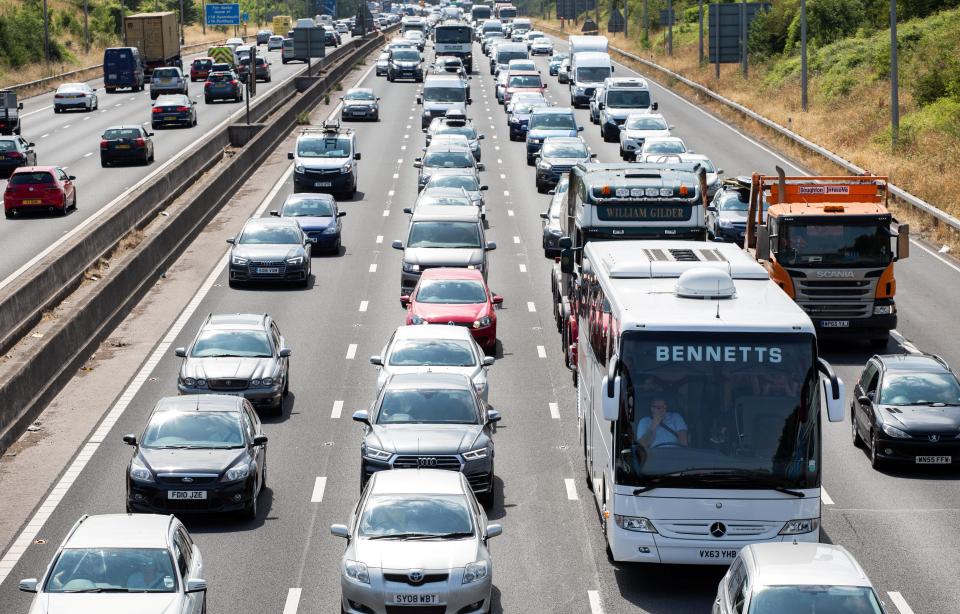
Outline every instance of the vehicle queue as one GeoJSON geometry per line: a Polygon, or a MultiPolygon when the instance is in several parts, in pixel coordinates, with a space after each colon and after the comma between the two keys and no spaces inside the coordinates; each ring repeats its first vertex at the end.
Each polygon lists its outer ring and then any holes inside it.
{"type": "MultiPolygon", "coordinates": [[[[549,40],[526,21],[476,23],[473,35],[483,43],[512,140],[521,140],[539,192],[550,192],[544,223],[543,252],[568,276],[574,257],[578,268],[573,339],[564,338],[564,354],[576,380],[593,377],[597,398],[580,397],[585,420],[607,421],[606,434],[583,432],[585,453],[589,436],[607,437],[586,459],[611,559],[730,565],[718,589],[714,612],[775,612],[789,602],[799,612],[885,612],[865,572],[844,548],[819,543],[819,441],[809,428],[795,450],[801,467],[777,472],[776,445],[746,414],[755,410],[791,426],[793,401],[802,397],[806,415],[819,415],[820,389],[831,421],[842,419],[843,387],[824,360],[810,353],[814,324],[736,243],[724,212],[744,209],[743,182],[722,182],[722,171],[675,137],[642,78],[616,78],[603,41],[575,41],[589,50],[551,56],[549,74],[569,84],[571,107],[589,106],[604,140],[617,143],[625,164],[595,161],[572,109],[549,102],[539,69],[525,64],[533,53],[553,54],[549,40]],[[690,242],[655,236],[596,236],[572,254],[567,219],[572,181],[601,197],[688,198],[693,212],[690,242]],[[781,520],[660,525],[656,508],[633,503],[649,489],[768,489],[779,493],[781,520]],[[702,314],[683,317],[693,301],[737,311],[736,301],[770,301],[784,319],[758,337],[710,328],[708,345],[696,346],[702,314]],[[692,390],[712,377],[712,385],[739,383],[729,424],[718,421],[692,390]],[[628,333],[628,305],[647,307],[643,294],[655,295],[664,330],[651,341],[628,333]],[[656,370],[656,362],[690,363],[715,351],[718,363],[750,363],[745,368],[656,370]],[[681,452],[708,447],[721,468],[690,468],[681,452]],[[632,173],[658,171],[659,188],[637,188],[632,173]],[[596,481],[613,476],[618,501],[605,501],[596,481]],[[669,541],[700,529],[692,551],[669,541]],[[775,465],[745,468],[744,459],[762,459],[775,465]],[[688,422],[667,409],[686,408],[688,422]],[[638,257],[642,249],[669,255],[638,257]]],[[[470,73],[451,56],[423,57],[430,31],[411,21],[411,31],[388,43],[376,63],[376,75],[423,84],[417,97],[425,143],[415,162],[418,194],[408,194],[408,234],[391,245],[402,252],[399,298],[406,318],[370,361],[379,373],[370,409],[352,414],[364,430],[359,452],[360,499],[347,524],[331,525],[330,533],[347,541],[341,564],[341,610],[348,613],[489,612],[495,560],[486,546],[503,528],[487,522],[486,509],[493,502],[496,427],[502,416],[486,404],[497,347],[497,310],[505,299],[490,289],[486,212],[482,135],[471,120],[470,73]]],[[[177,396],[160,400],[140,434],[123,437],[135,449],[126,475],[127,511],[148,514],[238,512],[253,518],[267,475],[266,444],[257,411],[279,411],[290,388],[290,350],[278,324],[265,314],[210,314],[189,347],[174,350],[182,360],[177,396]]],[[[337,202],[351,199],[362,181],[355,120],[380,121],[377,90],[359,87],[344,94],[338,121],[302,130],[291,153],[294,192],[271,218],[251,219],[230,243],[230,287],[254,283],[308,283],[315,250],[339,252],[344,213],[337,202]]],[[[21,590],[43,593],[177,592],[182,612],[202,611],[206,589],[201,556],[184,526],[174,519],[158,524],[154,516],[82,517],[65,541],[44,578],[21,581],[21,590]],[[97,579],[90,563],[100,546],[118,555],[99,563],[139,570],[117,582],[97,579]],[[126,531],[154,531],[137,549],[93,531],[97,522],[126,531]],[[150,558],[157,549],[169,551],[173,565],[150,558]]],[[[872,357],[856,387],[851,428],[854,445],[868,445],[872,463],[952,464],[954,454],[915,442],[932,427],[921,419],[885,417],[874,405],[940,409],[960,405],[960,382],[939,358],[872,357]]]]}

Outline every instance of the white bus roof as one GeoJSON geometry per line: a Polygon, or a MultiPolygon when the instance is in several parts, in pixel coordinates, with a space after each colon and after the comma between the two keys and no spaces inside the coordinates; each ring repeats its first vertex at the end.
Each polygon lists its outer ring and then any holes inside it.
{"type": "Polygon", "coordinates": [[[601,283],[613,312],[619,316],[622,330],[703,330],[741,332],[814,332],[813,324],[805,312],[770,279],[766,270],[738,246],[727,243],[712,243],[689,241],[591,241],[583,249],[601,283]]]}

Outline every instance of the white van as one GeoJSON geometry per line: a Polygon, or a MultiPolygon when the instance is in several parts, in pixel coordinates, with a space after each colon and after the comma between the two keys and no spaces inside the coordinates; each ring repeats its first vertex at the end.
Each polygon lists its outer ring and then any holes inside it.
{"type": "Polygon", "coordinates": [[[656,111],[659,103],[651,101],[651,95],[647,81],[639,77],[606,78],[602,91],[602,95],[598,92],[598,112],[601,135],[606,142],[619,142],[620,131],[628,116],[633,113],[656,111]]]}
{"type": "Polygon", "coordinates": [[[571,106],[576,107],[587,105],[596,88],[612,75],[613,65],[608,54],[604,52],[587,51],[572,54],[569,74],[570,102],[571,106]]]}
{"type": "Polygon", "coordinates": [[[443,117],[451,109],[459,110],[466,117],[466,106],[472,102],[467,94],[468,90],[466,82],[456,75],[448,74],[441,75],[428,75],[424,80],[423,89],[417,97],[417,101],[423,108],[421,116],[421,128],[428,128],[435,117],[443,117]]]}

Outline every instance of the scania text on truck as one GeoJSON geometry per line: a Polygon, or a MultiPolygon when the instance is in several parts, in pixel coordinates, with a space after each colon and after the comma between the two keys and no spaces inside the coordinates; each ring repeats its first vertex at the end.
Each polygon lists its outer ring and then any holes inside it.
{"type": "Polygon", "coordinates": [[[829,364],[819,357],[815,329],[809,317],[768,276],[766,270],[736,245],[704,242],[635,241],[597,242],[586,245],[577,282],[579,335],[577,404],[588,486],[593,492],[609,557],[612,561],[682,564],[728,565],[745,544],[780,542],[818,542],[820,537],[822,482],[822,400],[830,423],[843,421],[844,387],[829,364]]]}
{"type": "Polygon", "coordinates": [[[909,256],[909,226],[897,222],[887,208],[887,178],[878,176],[787,177],[779,167],[777,176],[753,175],[744,246],[765,268],[773,280],[807,312],[820,334],[866,339],[876,348],[886,347],[891,330],[897,327],[894,263],[909,256]],[[762,199],[769,203],[765,217],[760,203],[762,199]]]}
{"type": "Polygon", "coordinates": [[[176,14],[172,12],[158,12],[127,15],[124,20],[125,46],[137,48],[144,64],[145,73],[149,76],[155,68],[165,66],[174,66],[182,68],[178,23],[176,14]]]}
{"type": "Polygon", "coordinates": [[[449,21],[435,25],[433,34],[435,52],[437,56],[453,56],[461,58],[468,75],[473,69],[473,58],[472,54],[473,42],[473,32],[469,25],[461,22],[449,21]]]}

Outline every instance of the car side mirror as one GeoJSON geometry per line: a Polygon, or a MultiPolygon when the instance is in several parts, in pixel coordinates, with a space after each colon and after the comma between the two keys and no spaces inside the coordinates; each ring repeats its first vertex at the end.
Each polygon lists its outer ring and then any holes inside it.
{"type": "Polygon", "coordinates": [[[485,356],[482,362],[482,366],[487,367],[493,366],[495,363],[495,358],[491,356],[485,356]]]}
{"type": "Polygon", "coordinates": [[[279,351],[278,356],[282,358],[286,358],[290,356],[291,356],[292,352],[289,348],[281,348],[279,351]]]}
{"type": "Polygon", "coordinates": [[[706,209],[708,212],[715,213],[717,212],[717,208],[713,205],[708,205],[706,209]]]}
{"type": "Polygon", "coordinates": [[[868,396],[866,395],[862,395],[857,398],[859,403],[864,405],[868,405],[872,403],[872,399],[868,396]]]}
{"type": "Polygon", "coordinates": [[[77,179],[76,176],[72,175],[68,175],[67,179],[71,181],[75,181],[77,179]]]}
{"type": "Polygon", "coordinates": [[[485,251],[492,251],[496,249],[497,247],[496,243],[492,241],[486,243],[485,247],[485,251]]]}
{"type": "Polygon", "coordinates": [[[715,173],[719,175],[724,174],[724,170],[722,169],[717,169],[715,173]]]}
{"type": "Polygon", "coordinates": [[[399,240],[394,240],[391,245],[392,248],[395,249],[399,250],[403,250],[404,248],[403,242],[399,240]]]}
{"type": "Polygon", "coordinates": [[[467,98],[466,100],[466,104],[471,105],[472,103],[472,98],[467,98]]]}
{"type": "Polygon", "coordinates": [[[419,94],[416,98],[416,103],[420,105],[424,104],[423,103],[423,100],[421,95],[420,97],[419,94]]]}
{"type": "Polygon", "coordinates": [[[369,360],[370,364],[377,366],[383,366],[383,360],[381,356],[377,355],[373,356],[371,356],[369,360]]]}
{"type": "Polygon", "coordinates": [[[334,524],[330,526],[330,531],[333,536],[349,539],[350,536],[348,526],[341,524],[334,524]]]}
{"type": "Polygon", "coordinates": [[[268,437],[263,435],[255,436],[252,443],[253,446],[261,446],[266,444],[268,440],[268,437]]]}
{"type": "Polygon", "coordinates": [[[658,110],[659,107],[658,102],[653,102],[651,106],[651,109],[654,111],[658,110]]]}
{"type": "MultiPolygon", "coordinates": [[[[34,147],[36,146],[35,143],[31,142],[29,144],[28,142],[28,147],[34,147]]],[[[148,133],[148,137],[149,136],[152,134],[148,133]]]]}
{"type": "Polygon", "coordinates": [[[402,211],[406,214],[412,214],[413,212],[412,208],[408,207],[404,207],[402,211]]]}
{"type": "Polygon", "coordinates": [[[235,238],[228,238],[227,240],[226,238],[226,243],[231,244],[235,244],[235,238]]]}
{"type": "Polygon", "coordinates": [[[422,168],[422,162],[418,161],[416,161],[413,163],[413,167],[416,168],[422,168]]]}
{"type": "Polygon", "coordinates": [[[188,579],[186,582],[186,588],[185,592],[188,593],[205,592],[207,589],[207,584],[206,580],[202,579],[188,579]]]}
{"type": "Polygon", "coordinates": [[[549,216],[548,213],[549,212],[541,212],[539,215],[541,219],[547,220],[549,216]]]}
{"type": "Polygon", "coordinates": [[[183,347],[179,347],[175,348],[175,356],[183,358],[187,357],[186,356],[186,349],[183,347]]]}
{"type": "Polygon", "coordinates": [[[19,103],[18,106],[18,110],[22,110],[24,108],[23,103],[19,103]]]}
{"type": "Polygon", "coordinates": [[[348,214],[347,213],[346,211],[338,211],[337,215],[338,219],[340,217],[344,217],[348,214]]]}
{"type": "Polygon", "coordinates": [[[356,160],[360,160],[361,158],[361,154],[360,152],[356,152],[354,155],[354,159],[356,160]]]}
{"type": "Polygon", "coordinates": [[[478,140],[485,140],[485,136],[484,134],[480,134],[479,136],[478,134],[478,140]]]}
{"type": "Polygon", "coordinates": [[[495,410],[487,410],[487,423],[495,423],[501,421],[501,415],[499,411],[495,410]]]}
{"type": "Polygon", "coordinates": [[[502,525],[498,524],[488,524],[485,531],[486,538],[488,539],[502,535],[502,525]]]}
{"type": "Polygon", "coordinates": [[[123,443],[133,446],[137,445],[137,437],[132,434],[127,434],[122,437],[123,443]]]}
{"type": "Polygon", "coordinates": [[[593,159],[597,158],[598,153],[590,153],[590,158],[593,159]]]}
{"type": "Polygon", "coordinates": [[[481,185],[479,189],[481,190],[479,191],[488,191],[489,187],[490,186],[485,185],[481,185]]]}
{"type": "Polygon", "coordinates": [[[485,164],[483,163],[478,163],[477,166],[478,171],[485,171],[485,164]]]}
{"type": "MultiPolygon", "coordinates": [[[[20,580],[18,587],[20,591],[33,593],[37,592],[38,583],[38,579],[34,578],[29,578],[20,580]]],[[[19,107],[22,108],[22,103],[19,107]]]]}
{"type": "Polygon", "coordinates": [[[292,152],[288,152],[287,156],[288,160],[292,160],[294,159],[294,155],[292,152]]]}
{"type": "Polygon", "coordinates": [[[504,301],[503,297],[499,295],[494,295],[492,298],[492,303],[495,305],[502,305],[504,301]]]}
{"type": "Polygon", "coordinates": [[[405,307],[406,307],[410,304],[410,300],[411,300],[409,295],[401,295],[400,300],[401,304],[405,307]]]}
{"type": "Polygon", "coordinates": [[[584,129],[584,127],[580,126],[577,127],[577,132],[582,132],[584,129]]]}
{"type": "Polygon", "coordinates": [[[673,130],[675,129],[675,125],[668,125],[668,130],[673,130]]]}
{"type": "Polygon", "coordinates": [[[359,410],[353,413],[352,419],[353,421],[361,423],[368,425],[370,424],[369,419],[369,413],[365,410],[359,410]]]}
{"type": "Polygon", "coordinates": [[[276,210],[271,210],[270,213],[270,215],[276,217],[280,217],[280,212],[276,210]]]}

